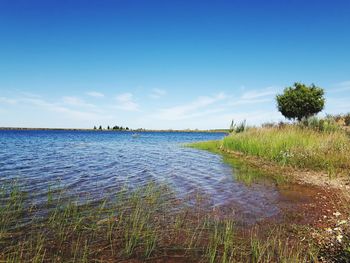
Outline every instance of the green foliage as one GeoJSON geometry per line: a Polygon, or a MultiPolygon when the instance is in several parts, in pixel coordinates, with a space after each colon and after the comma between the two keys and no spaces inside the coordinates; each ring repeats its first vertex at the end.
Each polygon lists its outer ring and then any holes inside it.
{"type": "Polygon", "coordinates": [[[284,91],[284,93],[276,96],[277,103],[279,112],[288,119],[296,119],[300,122],[303,118],[307,118],[316,114],[321,111],[324,107],[325,101],[324,97],[324,92],[322,88],[316,87],[313,83],[310,87],[300,83],[296,83],[291,87],[287,87],[284,91]]]}

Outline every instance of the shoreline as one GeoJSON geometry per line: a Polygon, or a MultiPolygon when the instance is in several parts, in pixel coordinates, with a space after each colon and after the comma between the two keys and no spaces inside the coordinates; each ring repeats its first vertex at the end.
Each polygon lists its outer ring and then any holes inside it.
{"type": "Polygon", "coordinates": [[[343,195],[350,198],[350,179],[343,174],[339,174],[336,176],[331,176],[324,171],[320,170],[316,170],[309,168],[300,168],[289,165],[283,165],[263,158],[224,148],[223,146],[219,146],[220,140],[215,141],[207,141],[203,143],[213,143],[209,148],[202,148],[195,143],[191,143],[186,146],[198,149],[208,151],[222,156],[239,160],[252,168],[260,171],[272,178],[277,175],[282,177],[286,182],[300,184],[300,185],[324,188],[335,190],[340,190],[343,195]]]}
{"type": "Polygon", "coordinates": [[[335,177],[330,176],[325,172],[302,168],[298,168],[273,162],[260,157],[254,156],[237,151],[226,149],[219,145],[220,140],[216,141],[212,141],[204,147],[196,143],[188,144],[189,147],[210,152],[221,155],[225,159],[231,159],[240,161],[253,169],[257,169],[272,179],[276,179],[276,176],[282,176],[283,184],[276,183],[280,193],[282,193],[282,198],[278,201],[281,211],[277,216],[273,216],[265,219],[253,226],[263,233],[268,232],[275,228],[280,229],[284,236],[296,238],[301,244],[305,241],[309,244],[313,244],[317,247],[318,255],[316,258],[324,260],[310,262],[347,262],[350,258],[350,240],[349,236],[350,230],[350,179],[343,174],[335,177]],[[289,203],[285,201],[289,199],[294,199],[296,203],[289,203]]]}
{"type": "Polygon", "coordinates": [[[103,132],[141,132],[181,132],[194,133],[198,132],[199,133],[229,133],[229,130],[223,129],[201,130],[184,129],[185,130],[179,129],[166,129],[162,130],[144,129],[138,129],[120,130],[106,129],[98,130],[100,129],[68,128],[39,128],[19,127],[0,127],[0,130],[5,130],[24,131],[29,130],[38,131],[82,131],[103,132]]]}

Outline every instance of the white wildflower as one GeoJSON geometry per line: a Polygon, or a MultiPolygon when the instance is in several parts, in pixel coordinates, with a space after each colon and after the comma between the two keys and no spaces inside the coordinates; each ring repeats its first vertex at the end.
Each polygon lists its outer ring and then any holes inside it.
{"type": "Polygon", "coordinates": [[[336,238],[339,243],[343,242],[342,241],[343,235],[339,234],[339,236],[338,234],[336,238]]]}
{"type": "Polygon", "coordinates": [[[342,214],[341,213],[337,211],[338,212],[333,213],[334,216],[338,217],[342,214]]]}

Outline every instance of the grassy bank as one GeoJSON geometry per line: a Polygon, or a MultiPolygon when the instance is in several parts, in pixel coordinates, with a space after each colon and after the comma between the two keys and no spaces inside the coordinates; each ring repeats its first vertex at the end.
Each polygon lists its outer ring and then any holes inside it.
{"type": "MultiPolygon", "coordinates": [[[[348,182],[350,166],[350,136],[342,129],[330,129],[326,130],[316,129],[299,125],[285,125],[279,126],[275,125],[271,127],[253,128],[245,129],[241,132],[232,133],[221,140],[200,142],[193,143],[187,146],[194,148],[221,154],[224,161],[232,164],[234,170],[233,174],[241,181],[252,181],[248,173],[244,173],[244,178],[239,178],[239,167],[248,167],[251,171],[259,170],[272,178],[281,175],[288,178],[290,174],[296,173],[300,176],[309,176],[313,178],[323,176],[325,171],[331,176],[344,175],[345,181],[340,182],[348,182]]],[[[324,246],[317,246],[323,250],[322,262],[350,262],[350,208],[347,195],[333,190],[328,190],[334,194],[338,193],[341,198],[337,202],[336,196],[321,197],[344,208],[343,213],[333,212],[335,219],[332,227],[316,228],[312,230],[307,227],[305,228],[309,241],[316,235],[318,239],[317,243],[324,246]],[[343,215],[344,219],[339,219],[338,215],[343,215]],[[337,250],[334,256],[326,257],[333,254],[337,250]],[[334,235],[330,239],[329,235],[334,235]]],[[[324,213],[330,209],[322,210],[323,205],[316,205],[317,209],[314,214],[318,222],[325,220],[329,223],[330,216],[324,213]]],[[[280,231],[287,236],[294,235],[300,239],[304,239],[300,232],[290,232],[290,228],[296,225],[289,221],[280,231]]],[[[307,214],[302,214],[300,218],[308,219],[307,214]]],[[[291,216],[295,215],[295,211],[291,211],[291,216]]],[[[329,189],[327,186],[321,189],[329,189]]],[[[311,180],[300,180],[306,182],[311,180]]]]}
{"type": "Polygon", "coordinates": [[[252,128],[240,133],[232,133],[221,141],[211,142],[202,142],[191,145],[200,149],[215,151],[219,149],[229,151],[241,152],[243,154],[255,156],[274,162],[281,165],[288,165],[298,168],[305,168],[324,171],[332,175],[339,173],[346,173],[350,168],[350,140],[348,135],[342,130],[337,130],[329,132],[318,131],[308,128],[304,128],[294,125],[286,125],[288,126],[263,128],[252,128]]]}
{"type": "Polygon", "coordinates": [[[152,184],[132,191],[122,190],[116,194],[115,198],[78,204],[75,200],[68,200],[64,198],[61,190],[52,191],[48,193],[46,202],[40,205],[31,203],[30,194],[22,191],[19,187],[13,186],[1,189],[0,204],[0,262],[162,262],[318,262],[318,249],[308,241],[301,242],[296,238],[286,236],[285,231],[280,227],[272,227],[267,231],[260,231],[258,227],[245,231],[240,230],[232,217],[219,216],[215,211],[211,212],[204,210],[200,203],[190,207],[183,204],[172,197],[172,193],[168,188],[152,184]]]}

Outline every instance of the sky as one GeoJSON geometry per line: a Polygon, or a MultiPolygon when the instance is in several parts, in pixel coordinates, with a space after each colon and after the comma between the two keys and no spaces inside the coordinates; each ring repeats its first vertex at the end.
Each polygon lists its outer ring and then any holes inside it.
{"type": "Polygon", "coordinates": [[[302,0],[255,1],[159,0],[97,0],[93,1],[63,0],[0,0],[0,127],[90,128],[94,126],[120,125],[132,128],[165,129],[203,129],[228,128],[232,119],[238,122],[244,120],[251,125],[283,120],[283,116],[277,111],[275,96],[295,82],[312,83],[325,89],[326,106],[321,115],[350,112],[350,1],[302,0]]]}

